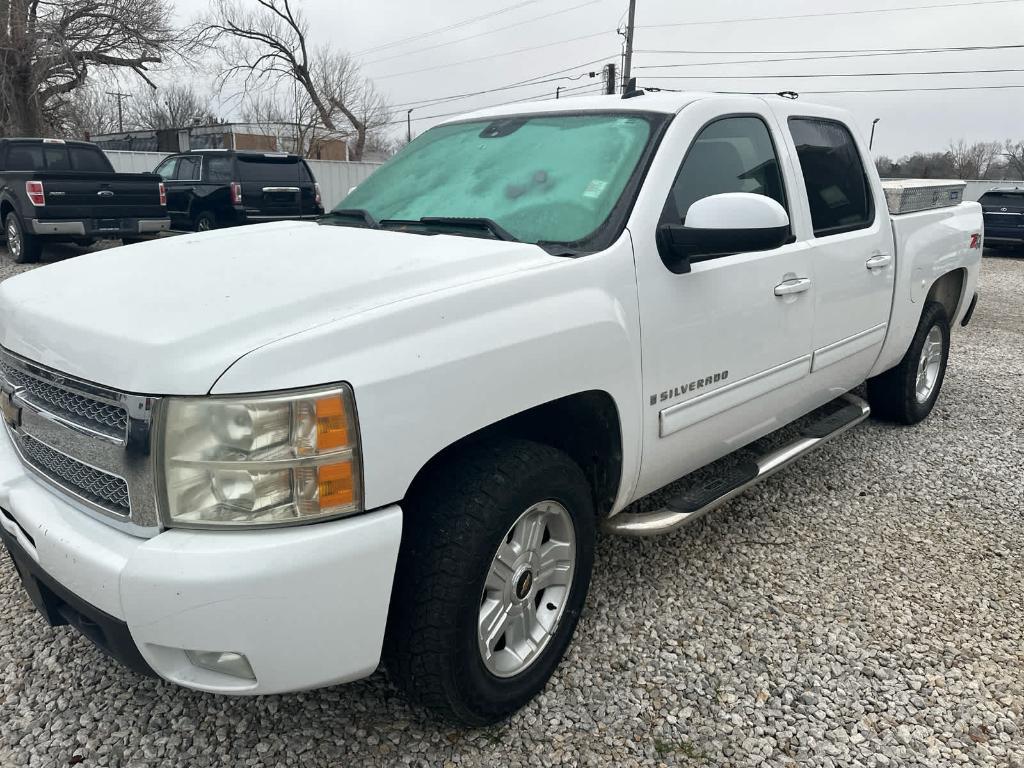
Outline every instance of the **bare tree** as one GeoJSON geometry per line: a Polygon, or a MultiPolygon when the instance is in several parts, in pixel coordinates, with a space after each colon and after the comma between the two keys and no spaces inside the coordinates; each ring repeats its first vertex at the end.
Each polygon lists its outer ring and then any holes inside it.
{"type": "Polygon", "coordinates": [[[118,118],[116,104],[100,85],[88,84],[58,98],[57,104],[53,105],[50,117],[50,128],[59,135],[71,138],[85,139],[97,134],[110,133],[118,130],[118,118]]]}
{"type": "Polygon", "coordinates": [[[1000,155],[1001,151],[1000,144],[993,142],[978,142],[969,145],[962,139],[956,143],[950,141],[948,152],[954,172],[959,179],[980,179],[984,178],[993,164],[1000,155]]]}
{"type": "Polygon", "coordinates": [[[1008,167],[1016,173],[1018,177],[1024,179],[1024,141],[1016,141],[1008,139],[1005,143],[1003,149],[1003,157],[1006,159],[1008,167]]]}
{"type": "Polygon", "coordinates": [[[387,122],[387,104],[349,55],[324,46],[314,46],[309,41],[309,23],[293,6],[291,0],[253,0],[250,4],[238,0],[213,0],[211,11],[205,21],[207,29],[204,43],[219,46],[225,65],[220,77],[222,87],[229,81],[241,79],[245,92],[262,85],[277,93],[284,84],[292,83],[302,90],[294,99],[296,106],[305,101],[326,134],[353,136],[350,156],[359,160],[370,132],[387,122]]]}
{"type": "Polygon", "coordinates": [[[83,86],[92,68],[133,72],[148,82],[147,71],[151,65],[158,63],[183,40],[172,24],[172,5],[170,0],[0,0],[0,129],[18,135],[46,133],[60,122],[60,112],[68,107],[67,95],[83,86]]]}
{"type": "Polygon", "coordinates": [[[210,106],[210,99],[200,94],[189,85],[173,85],[163,88],[153,88],[145,87],[136,92],[128,103],[127,120],[135,128],[155,130],[187,127],[193,125],[204,125],[218,122],[218,118],[210,106]]]}

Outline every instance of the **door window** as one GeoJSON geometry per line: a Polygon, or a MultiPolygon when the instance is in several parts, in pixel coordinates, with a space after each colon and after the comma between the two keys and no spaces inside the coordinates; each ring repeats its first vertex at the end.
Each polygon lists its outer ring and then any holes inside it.
{"type": "Polygon", "coordinates": [[[178,161],[178,157],[173,157],[167,159],[158,166],[155,172],[162,177],[165,181],[173,179],[174,177],[178,161]]]}
{"type": "Polygon", "coordinates": [[[174,179],[189,181],[200,179],[201,158],[194,156],[185,156],[180,158],[176,174],[174,179]]]}
{"type": "Polygon", "coordinates": [[[848,128],[839,122],[814,118],[791,118],[789,124],[805,183],[815,236],[820,237],[869,227],[874,221],[874,203],[864,166],[854,140],[848,128]]]}
{"type": "Polygon", "coordinates": [[[691,146],[683,162],[665,206],[662,223],[685,223],[686,214],[694,202],[716,194],[742,192],[768,196],[786,207],[785,191],[777,156],[768,128],[762,119],[750,115],[717,120],[704,128],[691,146]]]}

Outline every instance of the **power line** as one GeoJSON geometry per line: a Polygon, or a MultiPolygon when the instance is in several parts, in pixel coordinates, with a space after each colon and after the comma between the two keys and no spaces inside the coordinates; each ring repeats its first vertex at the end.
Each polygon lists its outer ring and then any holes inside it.
{"type": "Polygon", "coordinates": [[[636,49],[634,53],[640,53],[702,55],[759,55],[834,54],[869,53],[881,55],[903,53],[949,52],[985,50],[1016,49],[1024,47],[1020,44],[953,46],[908,48],[873,48],[851,49],[755,50],[748,49],[740,50],[705,50],[683,49],[636,49]]]}
{"type": "Polygon", "coordinates": [[[374,77],[375,81],[438,70],[471,63],[476,63],[506,56],[523,53],[582,40],[591,39],[613,33],[606,31],[595,33],[557,41],[550,43],[474,58],[430,67],[411,70],[374,77]]]}
{"type": "MultiPolygon", "coordinates": [[[[869,94],[891,93],[964,91],[1016,89],[1024,89],[1024,84],[1004,84],[1002,85],[965,86],[948,86],[872,89],[805,90],[800,90],[799,95],[869,94]]],[[[774,96],[779,94],[769,91],[764,92],[746,91],[713,91],[717,94],[740,95],[774,96]]],[[[650,87],[650,91],[683,92],[676,89],[650,87]]]]}
{"type": "Polygon", "coordinates": [[[603,57],[598,59],[578,65],[567,70],[561,70],[532,78],[504,85],[482,90],[392,105],[394,109],[410,107],[425,107],[471,97],[536,85],[544,84],[564,80],[576,80],[593,74],[589,72],[583,72],[577,75],[560,75],[560,73],[580,68],[604,61],[612,57],[603,57]]]}
{"type": "Polygon", "coordinates": [[[874,77],[930,76],[939,75],[990,74],[1020,73],[1024,72],[1022,68],[1000,68],[996,69],[917,71],[913,72],[877,72],[855,73],[792,73],[743,75],[739,74],[713,75],[651,75],[656,79],[672,79],[695,80],[718,79],[788,79],[821,78],[874,77]]]}
{"type": "Polygon", "coordinates": [[[432,50],[472,40],[562,14],[601,2],[603,0],[586,0],[588,1],[570,7],[533,17],[501,27],[460,38],[389,56],[364,62],[367,66],[432,50]]]}
{"type": "Polygon", "coordinates": [[[481,21],[513,11],[528,5],[535,4],[539,0],[525,0],[497,10],[417,34],[373,47],[355,52],[355,55],[360,56],[398,46],[424,38],[450,31],[481,21]]]}
{"type": "MultiPolygon", "coordinates": [[[[850,59],[869,58],[926,53],[944,53],[963,52],[969,50],[991,50],[987,48],[980,47],[976,49],[916,49],[899,52],[893,51],[884,53],[866,52],[858,53],[854,52],[834,55],[810,56],[796,56],[750,59],[740,59],[706,62],[695,62],[664,64],[655,64],[638,66],[634,69],[663,69],[670,68],[687,69],[695,67],[724,66],[735,64],[753,64],[850,59]]],[[[1011,48],[1024,48],[1024,45],[1005,46],[1011,48]]]]}
{"type": "MultiPolygon", "coordinates": [[[[506,104],[554,100],[554,97],[547,92],[510,101],[504,101],[478,107],[439,114],[424,115],[417,117],[413,117],[411,121],[419,121],[436,119],[467,114],[471,112],[485,109],[506,104]]],[[[562,89],[562,94],[593,87],[593,83],[588,83],[583,85],[570,88],[562,89]]],[[[386,124],[387,126],[404,123],[406,119],[392,121],[386,124]]]]}
{"type": "Polygon", "coordinates": [[[972,0],[964,2],[872,9],[841,11],[835,11],[779,16],[769,16],[685,22],[649,25],[638,25],[638,28],[645,29],[698,26],[766,21],[789,20],[841,16],[849,16],[948,8],[973,7],[991,5],[1000,5],[1020,2],[1023,0],[972,0]]]}

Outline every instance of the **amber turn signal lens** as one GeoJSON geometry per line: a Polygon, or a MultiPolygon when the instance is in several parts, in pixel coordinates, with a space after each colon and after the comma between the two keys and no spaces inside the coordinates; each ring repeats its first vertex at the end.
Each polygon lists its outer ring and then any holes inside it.
{"type": "Polygon", "coordinates": [[[348,427],[343,401],[340,395],[318,399],[316,403],[317,437],[317,447],[320,452],[345,447],[349,444],[348,427]]]}
{"type": "Polygon", "coordinates": [[[318,473],[319,506],[321,510],[352,504],[355,498],[353,467],[351,460],[341,463],[319,466],[318,473]]]}

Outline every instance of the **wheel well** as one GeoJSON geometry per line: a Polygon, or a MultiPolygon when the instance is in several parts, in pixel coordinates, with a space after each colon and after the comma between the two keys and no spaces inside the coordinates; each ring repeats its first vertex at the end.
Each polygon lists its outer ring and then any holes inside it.
{"type": "Polygon", "coordinates": [[[7,200],[0,202],[0,221],[4,220],[9,212],[14,211],[13,205],[7,200]]]}
{"type": "Polygon", "coordinates": [[[926,298],[925,303],[934,301],[943,305],[946,311],[949,323],[953,323],[960,303],[962,299],[963,287],[965,283],[966,269],[960,268],[945,274],[933,283],[926,298]]]}
{"type": "Polygon", "coordinates": [[[504,438],[526,439],[552,446],[565,452],[582,468],[590,483],[599,517],[609,512],[618,493],[622,468],[622,447],[620,421],[614,401],[608,393],[596,390],[579,393],[540,405],[490,425],[457,441],[434,456],[417,474],[410,486],[407,496],[414,495],[421,482],[460,452],[469,449],[476,443],[504,438]]]}

